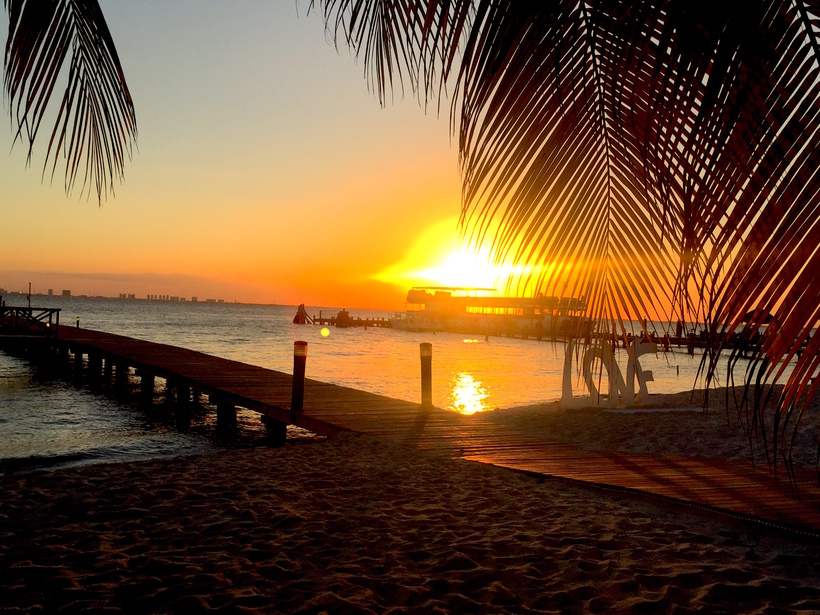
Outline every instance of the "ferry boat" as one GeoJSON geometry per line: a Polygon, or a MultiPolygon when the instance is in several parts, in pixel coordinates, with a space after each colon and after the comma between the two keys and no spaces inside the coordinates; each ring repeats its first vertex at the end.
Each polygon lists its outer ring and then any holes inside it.
{"type": "Polygon", "coordinates": [[[506,335],[536,337],[562,337],[569,326],[586,323],[584,315],[586,308],[583,298],[560,297],[539,295],[535,297],[498,297],[496,289],[453,287],[414,287],[408,292],[405,312],[396,314],[390,321],[392,328],[413,331],[443,331],[490,335],[506,335]]]}

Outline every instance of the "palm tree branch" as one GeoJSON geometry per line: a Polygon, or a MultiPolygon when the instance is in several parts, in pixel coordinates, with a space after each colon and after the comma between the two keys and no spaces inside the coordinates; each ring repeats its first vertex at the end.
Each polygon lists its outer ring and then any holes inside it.
{"type": "Polygon", "coordinates": [[[49,100],[67,64],[67,82],[48,145],[44,166],[44,174],[50,160],[52,178],[61,155],[65,162],[65,189],[70,193],[82,173],[82,192],[94,186],[99,200],[113,190],[115,177],[121,179],[126,157],[130,157],[136,134],[136,119],[133,104],[110,32],[96,0],[4,0],[10,19],[8,40],[6,45],[4,85],[13,107],[17,130],[15,139],[28,141],[28,162],[40,127],[47,114],[49,100]]]}

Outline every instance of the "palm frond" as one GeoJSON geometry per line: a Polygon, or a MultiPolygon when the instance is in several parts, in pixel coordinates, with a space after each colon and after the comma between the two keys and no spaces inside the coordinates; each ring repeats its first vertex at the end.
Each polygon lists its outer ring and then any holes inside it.
{"type": "MultiPolygon", "coordinates": [[[[764,331],[745,385],[761,390],[780,379],[788,383],[776,405],[779,425],[799,423],[801,404],[816,393],[819,341],[808,336],[820,317],[820,225],[817,221],[820,184],[820,81],[818,75],[820,16],[817,0],[716,1],[666,0],[583,2],[568,0],[507,2],[500,0],[444,1],[324,0],[325,17],[364,59],[381,97],[392,84],[392,75],[405,71],[422,96],[437,96],[448,77],[456,79],[453,109],[463,170],[465,231],[476,244],[490,244],[496,259],[541,266],[528,282],[537,290],[584,297],[600,335],[624,334],[628,321],[653,312],[709,326],[711,347],[704,367],[709,380],[716,378],[716,358],[734,333],[751,345],[758,323],[741,323],[746,313],[774,313],[776,318],[764,331]]],[[[755,407],[761,413],[766,398],[755,393],[755,407]]]]}
{"type": "Polygon", "coordinates": [[[81,192],[95,188],[99,200],[113,190],[115,177],[121,179],[126,156],[130,156],[136,133],[136,119],[133,104],[113,41],[97,0],[4,0],[9,16],[9,34],[6,47],[4,84],[11,103],[12,116],[17,128],[15,140],[27,141],[29,163],[32,156],[34,143],[47,112],[49,100],[63,73],[67,71],[66,86],[49,141],[43,173],[47,172],[50,163],[53,178],[61,152],[65,162],[64,180],[66,192],[71,193],[78,179],[82,177],[81,192]]]}
{"type": "MultiPolygon", "coordinates": [[[[791,427],[792,441],[807,403],[816,394],[820,347],[808,338],[820,319],[820,222],[820,151],[817,144],[820,127],[820,87],[817,3],[800,2],[794,3],[765,3],[762,13],[760,47],[768,52],[756,55],[753,74],[744,77],[747,85],[740,92],[747,100],[740,110],[737,133],[744,146],[732,144],[741,155],[744,188],[721,214],[709,265],[712,288],[709,313],[724,329],[713,333],[713,345],[720,349],[732,335],[755,352],[746,377],[746,387],[766,388],[769,394],[750,396],[757,425],[765,425],[760,414],[767,410],[772,383],[785,382],[785,387],[773,406],[772,463],[778,464],[778,449],[786,454],[786,427],[791,427]],[[766,329],[758,344],[755,337],[762,326],[766,329]],[[767,325],[762,318],[771,313],[773,320],[767,325]],[[720,270],[728,272],[723,277],[715,274],[720,270]]],[[[714,359],[707,373],[714,374],[714,359]]]]}
{"type": "Polygon", "coordinates": [[[412,91],[420,93],[424,101],[439,95],[455,63],[459,45],[471,23],[472,5],[462,0],[427,0],[423,2],[416,0],[311,0],[310,7],[319,6],[328,28],[335,41],[345,43],[362,59],[369,86],[384,104],[388,92],[398,85],[403,86],[405,76],[412,91]]]}

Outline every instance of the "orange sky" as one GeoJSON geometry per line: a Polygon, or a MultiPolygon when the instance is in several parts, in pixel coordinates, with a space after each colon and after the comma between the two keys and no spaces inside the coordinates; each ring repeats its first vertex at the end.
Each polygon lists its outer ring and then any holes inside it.
{"type": "MultiPolygon", "coordinates": [[[[59,172],[52,186],[40,180],[47,133],[37,143],[31,169],[25,169],[25,149],[18,145],[11,151],[12,132],[8,124],[1,130],[0,203],[0,287],[21,291],[31,280],[36,291],[69,288],[76,294],[168,294],[242,301],[401,309],[408,286],[426,283],[451,284],[461,196],[456,151],[450,143],[446,104],[442,119],[424,111],[408,92],[382,108],[368,91],[361,69],[343,48],[338,55],[316,15],[305,16],[306,3],[277,2],[248,1],[241,4],[196,0],[169,2],[102,1],[136,105],[139,133],[138,150],[127,167],[125,181],[102,206],[78,193],[65,197],[59,172]]],[[[4,40],[8,25],[3,12],[0,28],[4,40]]]]}

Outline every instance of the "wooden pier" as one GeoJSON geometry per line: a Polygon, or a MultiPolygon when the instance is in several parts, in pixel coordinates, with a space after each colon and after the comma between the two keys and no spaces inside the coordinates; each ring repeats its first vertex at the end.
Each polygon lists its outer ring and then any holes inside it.
{"type": "Polygon", "coordinates": [[[235,428],[237,405],[263,414],[274,437],[284,440],[286,425],[292,424],[326,436],[343,431],[359,432],[419,449],[569,481],[696,508],[742,520],[775,525],[795,535],[820,541],[820,488],[813,472],[798,473],[800,497],[796,498],[784,471],[779,485],[766,467],[753,470],[752,465],[668,455],[644,455],[583,451],[566,444],[535,438],[479,415],[468,416],[309,379],[305,381],[303,411],[291,410],[293,379],[291,375],[182,348],[102,332],[62,326],[57,337],[40,339],[38,354],[74,370],[76,376],[97,385],[123,388],[133,375],[140,379],[139,394],[147,401],[163,391],[156,384],[156,377],[166,380],[165,394],[182,409],[203,394],[217,407],[217,429],[227,431],[235,428]]]}
{"type": "Polygon", "coordinates": [[[59,328],[60,308],[19,307],[3,305],[0,296],[0,335],[9,336],[39,336],[49,338],[57,336],[59,328]]]}
{"type": "Polygon", "coordinates": [[[357,327],[365,328],[370,327],[387,328],[391,328],[391,324],[389,319],[383,317],[369,318],[352,317],[340,318],[339,315],[335,316],[324,316],[321,311],[318,316],[312,316],[313,324],[323,326],[336,326],[342,328],[348,328],[357,327]]]}

